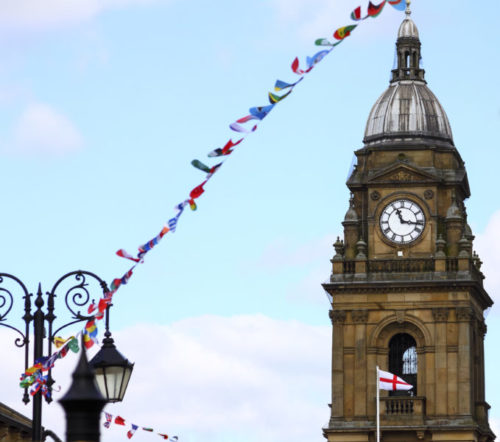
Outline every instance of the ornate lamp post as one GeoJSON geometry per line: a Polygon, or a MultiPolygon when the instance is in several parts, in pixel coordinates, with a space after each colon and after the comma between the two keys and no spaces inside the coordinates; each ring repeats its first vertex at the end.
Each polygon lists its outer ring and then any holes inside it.
{"type": "MultiPolygon", "coordinates": [[[[87,271],[78,270],[63,275],[45,295],[45,300],[40,283],[34,301],[35,312],[32,312],[32,300],[33,294],[29,293],[24,283],[15,276],[5,273],[0,273],[0,325],[10,328],[20,335],[15,341],[15,345],[20,348],[24,347],[25,364],[25,370],[32,365],[30,361],[30,344],[33,343],[33,362],[43,356],[51,357],[53,339],[64,329],[71,325],[91,319],[91,316],[85,314],[80,311],[86,312],[91,300],[89,284],[98,285],[104,295],[108,290],[106,282],[95,274],[87,271]],[[14,300],[21,295],[24,302],[24,314],[21,318],[24,322],[24,332],[13,326],[5,322],[14,305],[14,300]],[[55,323],[55,300],[59,293],[63,299],[67,309],[72,317],[70,321],[57,327],[55,323]],[[48,340],[47,353],[44,352],[44,339],[48,340]],[[34,337],[30,340],[31,332],[34,337]]],[[[33,396],[32,441],[43,441],[42,426],[42,395],[40,391],[33,396]]],[[[51,371],[49,370],[47,383],[48,391],[51,392],[54,382],[51,371]]],[[[26,387],[23,396],[23,401],[26,405],[31,400],[26,387]]],[[[108,334],[109,314],[109,305],[106,312],[106,329],[108,334]]],[[[45,395],[45,401],[51,403],[50,395],[45,395]]]]}

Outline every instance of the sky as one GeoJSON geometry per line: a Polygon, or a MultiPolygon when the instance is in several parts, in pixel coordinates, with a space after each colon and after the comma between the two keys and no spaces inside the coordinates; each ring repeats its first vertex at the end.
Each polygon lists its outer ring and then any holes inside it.
{"type": "MultiPolygon", "coordinates": [[[[0,3],[0,163],[3,213],[0,219],[0,271],[18,276],[33,293],[39,284],[47,292],[63,274],[80,268],[93,272],[109,282],[129,269],[129,262],[114,255],[121,247],[134,254],[136,248],[156,235],[204,174],[189,164],[194,158],[213,165],[207,153],[235,136],[228,125],[248,113],[250,107],[264,105],[276,79],[291,82],[298,78],[289,68],[296,55],[302,62],[317,51],[316,38],[330,38],[337,27],[351,24],[350,11],[368,2],[345,0],[263,0],[258,2],[183,0],[46,0],[8,0],[0,3]]],[[[404,15],[388,5],[379,17],[362,22],[352,35],[317,65],[236,150],[208,184],[195,212],[186,209],[174,234],[169,233],[136,270],[128,285],[117,291],[111,313],[111,328],[119,350],[136,364],[124,402],[107,406],[107,412],[189,442],[268,442],[284,440],[323,440],[321,429],[329,419],[331,338],[328,301],[320,285],[329,278],[334,239],[340,234],[349,196],[345,183],[355,149],[361,148],[366,120],[372,105],[388,85],[398,27],[404,15]]],[[[496,301],[499,296],[500,200],[494,189],[499,164],[500,94],[496,1],[413,0],[411,14],[419,29],[426,80],[448,114],[456,145],[466,164],[472,195],[466,204],[489,295],[496,301]]],[[[14,346],[15,333],[2,327],[0,338],[4,352],[2,402],[30,416],[31,406],[23,406],[17,380],[23,368],[23,352],[14,346]]],[[[500,337],[499,313],[495,307],[489,312],[486,345],[486,384],[492,427],[500,429],[500,381],[494,376],[499,357],[494,344],[500,337]]],[[[64,436],[64,418],[56,400],[44,408],[43,424],[64,436]]],[[[66,357],[54,370],[59,399],[65,391],[77,357],[66,357]]],[[[102,441],[122,441],[128,428],[115,427],[102,431],[102,441]]],[[[19,326],[23,304],[17,299],[8,319],[19,326]]],[[[69,321],[61,294],[56,307],[59,324],[69,321]]],[[[158,436],[138,431],[134,441],[158,440],[158,436]]]]}

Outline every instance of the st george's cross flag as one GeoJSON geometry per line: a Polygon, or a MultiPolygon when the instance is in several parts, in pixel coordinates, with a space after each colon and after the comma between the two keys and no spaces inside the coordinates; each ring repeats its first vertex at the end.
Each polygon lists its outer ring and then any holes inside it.
{"type": "Polygon", "coordinates": [[[384,371],[379,369],[378,372],[379,389],[391,391],[400,390],[409,390],[414,387],[410,384],[409,384],[399,377],[389,372],[384,371]]]}

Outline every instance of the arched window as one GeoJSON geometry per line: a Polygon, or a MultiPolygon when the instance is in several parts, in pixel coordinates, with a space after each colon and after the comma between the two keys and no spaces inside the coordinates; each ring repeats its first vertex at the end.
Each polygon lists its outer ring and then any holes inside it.
{"type": "Polygon", "coordinates": [[[412,336],[406,333],[398,333],[392,337],[389,343],[389,371],[405,380],[407,382],[413,385],[413,389],[409,391],[397,391],[389,393],[392,395],[417,395],[417,370],[418,366],[417,362],[416,341],[412,336]]]}

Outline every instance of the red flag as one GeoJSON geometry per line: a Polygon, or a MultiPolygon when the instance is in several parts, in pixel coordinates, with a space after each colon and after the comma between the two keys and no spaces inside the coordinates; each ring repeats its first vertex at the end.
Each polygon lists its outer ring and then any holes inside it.
{"type": "Polygon", "coordinates": [[[386,1],[384,0],[378,5],[374,5],[370,0],[368,7],[368,11],[367,9],[368,16],[375,17],[380,14],[380,13],[385,5],[386,1]]]}
{"type": "Polygon", "coordinates": [[[351,19],[355,21],[357,21],[361,20],[361,8],[359,5],[357,8],[352,11],[351,15],[351,19]]]}
{"type": "Polygon", "coordinates": [[[115,424],[120,425],[125,425],[125,421],[122,417],[118,416],[116,416],[115,420],[115,424]]]}
{"type": "Polygon", "coordinates": [[[205,185],[206,181],[206,179],[203,183],[193,189],[190,193],[190,195],[191,199],[195,199],[202,195],[204,192],[203,186],[205,185]]]}
{"type": "Polygon", "coordinates": [[[297,57],[293,60],[291,67],[292,71],[297,74],[300,75],[304,74],[304,71],[301,69],[299,69],[299,61],[297,57]]]}
{"type": "Polygon", "coordinates": [[[158,433],[158,435],[162,437],[162,438],[166,440],[167,438],[168,440],[168,435],[164,434],[162,434],[158,433]]]}
{"type": "Polygon", "coordinates": [[[99,301],[98,306],[98,310],[101,314],[102,313],[106,310],[107,306],[111,303],[112,299],[113,298],[110,297],[106,298],[101,298],[99,301]]]}
{"type": "Polygon", "coordinates": [[[231,148],[234,147],[240,143],[244,139],[242,138],[235,143],[230,139],[222,149],[222,153],[223,155],[227,155],[231,153],[232,152],[231,148]]]}

